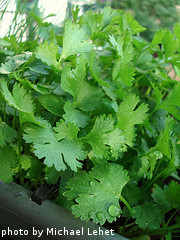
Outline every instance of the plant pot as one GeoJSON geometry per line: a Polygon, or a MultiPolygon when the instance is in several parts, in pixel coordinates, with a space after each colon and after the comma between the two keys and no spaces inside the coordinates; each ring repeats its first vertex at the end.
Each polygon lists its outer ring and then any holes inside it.
{"type": "Polygon", "coordinates": [[[0,234],[3,239],[41,239],[45,240],[52,239],[94,239],[99,240],[103,239],[110,240],[123,240],[127,239],[113,232],[90,222],[84,222],[79,219],[75,219],[72,214],[65,209],[49,200],[45,200],[41,206],[31,200],[32,192],[14,183],[6,184],[0,181],[0,227],[1,231],[0,234]]]}

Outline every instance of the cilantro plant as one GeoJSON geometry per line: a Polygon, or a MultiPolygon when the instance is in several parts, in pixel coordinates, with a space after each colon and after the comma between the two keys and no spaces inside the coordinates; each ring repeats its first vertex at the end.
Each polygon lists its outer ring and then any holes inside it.
{"type": "Polygon", "coordinates": [[[49,185],[59,183],[59,192],[53,195],[53,199],[70,211],[76,217],[115,229],[116,232],[131,239],[145,239],[147,235],[155,239],[165,237],[172,240],[179,233],[180,187],[179,183],[180,121],[180,82],[171,79],[168,75],[169,68],[174,70],[176,74],[180,77],[180,24],[176,23],[173,31],[159,29],[156,33],[151,43],[139,37],[139,33],[146,30],[128,13],[106,7],[99,12],[88,11],[78,19],[75,11],[71,18],[65,22],[63,34],[56,34],[50,29],[51,34],[47,34],[41,42],[36,41],[31,49],[27,49],[30,44],[19,42],[12,36],[1,39],[0,94],[0,179],[6,183],[14,181],[30,189],[35,189],[46,181],[49,185]]]}

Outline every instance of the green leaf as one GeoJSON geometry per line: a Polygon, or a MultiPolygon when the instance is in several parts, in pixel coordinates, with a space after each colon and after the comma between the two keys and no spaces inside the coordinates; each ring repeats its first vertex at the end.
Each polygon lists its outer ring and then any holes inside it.
{"type": "Polygon", "coordinates": [[[20,156],[20,162],[22,169],[24,169],[26,172],[29,168],[30,170],[31,164],[31,160],[30,156],[26,155],[24,155],[24,154],[20,156]]]}
{"type": "Polygon", "coordinates": [[[16,169],[18,166],[18,160],[17,155],[14,149],[10,146],[6,146],[2,148],[0,148],[0,180],[5,181],[3,182],[8,183],[12,181],[13,181],[13,177],[16,173],[16,169]]]}
{"type": "Polygon", "coordinates": [[[148,109],[147,105],[143,103],[139,107],[134,110],[136,106],[139,102],[140,101],[138,97],[133,94],[129,94],[129,95],[125,97],[122,103],[120,104],[117,115],[118,121],[117,127],[123,131],[124,132],[122,132],[126,139],[126,144],[130,146],[134,145],[133,144],[133,141],[135,137],[134,126],[137,124],[143,124],[145,120],[147,117],[147,113],[148,109]]]}
{"type": "Polygon", "coordinates": [[[36,58],[40,59],[43,62],[52,67],[58,68],[58,63],[57,59],[58,51],[58,46],[53,43],[55,42],[51,42],[49,45],[47,41],[46,40],[43,44],[39,45],[37,49],[36,50],[35,54],[36,58]]]}
{"type": "Polygon", "coordinates": [[[163,131],[161,131],[158,139],[157,143],[154,148],[151,148],[158,151],[159,151],[169,159],[171,159],[171,148],[170,133],[172,132],[174,124],[173,118],[168,117],[166,120],[165,127],[163,131]]]}
{"type": "Polygon", "coordinates": [[[75,217],[81,217],[82,220],[88,221],[92,219],[94,223],[104,224],[106,220],[111,223],[111,222],[116,220],[116,217],[120,217],[121,209],[119,202],[119,198],[121,195],[122,190],[126,183],[128,182],[129,178],[127,175],[127,171],[123,170],[122,166],[115,164],[111,163],[103,166],[95,166],[92,171],[88,173],[84,171],[79,172],[73,177],[75,178],[70,179],[66,186],[67,190],[64,194],[69,200],[75,199],[76,203],[72,208],[72,212],[75,217]]]}
{"type": "Polygon", "coordinates": [[[56,136],[58,140],[66,139],[68,140],[77,139],[77,136],[79,129],[77,126],[70,122],[67,124],[61,119],[60,121],[56,123],[56,127],[53,128],[56,133],[56,135],[54,136],[56,136]]]}
{"type": "Polygon", "coordinates": [[[155,229],[160,228],[160,224],[162,223],[162,219],[163,217],[161,209],[159,209],[155,204],[154,206],[153,202],[146,202],[139,205],[138,205],[132,208],[132,217],[135,218],[136,218],[136,224],[138,224],[140,228],[145,229],[155,229]]]}
{"type": "Polygon", "coordinates": [[[43,107],[54,115],[57,116],[62,117],[62,115],[64,112],[63,108],[64,104],[64,100],[60,96],[53,94],[49,94],[47,95],[42,95],[38,97],[39,101],[43,107]]]}
{"type": "Polygon", "coordinates": [[[164,50],[165,58],[167,61],[170,58],[172,58],[176,50],[176,43],[174,38],[174,34],[170,31],[167,30],[164,34],[162,41],[164,50]]]}
{"type": "Polygon", "coordinates": [[[110,151],[112,155],[115,159],[118,159],[119,153],[120,152],[125,152],[127,150],[126,145],[126,140],[124,135],[122,135],[122,131],[120,129],[116,128],[113,131],[108,134],[108,145],[109,145],[111,149],[110,151]]]}
{"type": "Polygon", "coordinates": [[[133,57],[132,37],[130,31],[126,31],[123,37],[119,36],[118,37],[116,41],[114,37],[115,36],[110,37],[110,41],[115,48],[119,56],[115,63],[113,67],[112,75],[113,81],[115,81],[118,86],[124,87],[124,85],[127,86],[131,86],[134,79],[135,71],[134,67],[132,66],[130,62],[133,57]]]}
{"type": "Polygon", "coordinates": [[[116,41],[115,36],[110,36],[110,39],[109,39],[111,43],[114,47],[121,60],[123,61],[124,65],[126,65],[133,57],[133,53],[132,40],[132,36],[130,32],[131,31],[126,31],[124,35],[122,36],[118,36],[116,41]]]}
{"type": "Polygon", "coordinates": [[[165,185],[163,189],[159,186],[156,184],[153,191],[152,196],[154,200],[159,206],[165,210],[171,209],[172,207],[178,209],[180,209],[180,204],[179,200],[180,192],[180,185],[177,183],[179,182],[171,181],[169,185],[165,185]]]}
{"type": "Polygon", "coordinates": [[[75,24],[72,23],[71,20],[69,20],[65,23],[65,27],[63,39],[63,47],[61,57],[61,59],[65,59],[70,56],[81,53],[85,52],[89,52],[91,51],[93,47],[89,40],[87,35],[86,34],[83,30],[84,29],[80,29],[79,25],[75,24]]]}
{"type": "Polygon", "coordinates": [[[34,103],[31,95],[27,93],[27,92],[23,87],[16,83],[14,84],[12,94],[11,93],[8,89],[7,84],[4,80],[1,80],[1,92],[8,104],[13,107],[19,111],[20,123],[27,122],[25,121],[35,122],[34,112],[35,110],[35,105],[34,103]]]}
{"type": "Polygon", "coordinates": [[[9,74],[14,72],[19,67],[23,64],[27,62],[28,60],[32,55],[32,53],[28,52],[18,55],[13,56],[10,56],[6,58],[6,62],[1,64],[0,71],[1,74],[9,74]]]}
{"type": "Polygon", "coordinates": [[[100,88],[92,86],[88,82],[84,81],[81,90],[80,90],[75,103],[75,106],[80,109],[87,112],[92,111],[98,108],[103,102],[103,95],[104,95],[100,88]]]}
{"type": "Polygon", "coordinates": [[[44,168],[43,164],[37,159],[32,157],[30,157],[31,162],[31,166],[29,170],[27,172],[26,176],[29,180],[30,178],[30,181],[35,182],[37,185],[38,179],[41,182],[42,173],[44,168]]]}
{"type": "Polygon", "coordinates": [[[89,116],[81,111],[82,110],[79,110],[73,107],[73,105],[70,101],[66,101],[68,102],[65,102],[64,107],[65,114],[63,115],[63,119],[64,118],[66,123],[68,124],[69,122],[74,124],[78,126],[80,128],[84,128],[87,124],[89,120],[89,116]]]}
{"type": "Polygon", "coordinates": [[[8,143],[10,143],[14,141],[15,138],[16,140],[17,136],[17,132],[6,124],[6,123],[0,121],[0,147],[2,147],[6,145],[8,143]]]}
{"type": "Polygon", "coordinates": [[[114,65],[112,76],[113,80],[119,87],[124,86],[122,87],[126,86],[130,87],[131,86],[133,81],[134,81],[135,71],[135,69],[129,64],[127,64],[120,60],[117,60],[114,65]]]}
{"type": "Polygon", "coordinates": [[[94,80],[101,85],[107,87],[109,87],[109,84],[102,79],[101,80],[101,75],[103,71],[102,67],[101,69],[99,58],[96,56],[94,51],[89,52],[91,53],[86,53],[84,57],[86,57],[86,60],[88,64],[89,68],[90,71],[94,80]]]}
{"type": "Polygon", "coordinates": [[[91,145],[93,151],[93,155],[98,158],[107,158],[109,155],[109,148],[107,145],[110,143],[108,142],[112,143],[112,139],[109,139],[109,133],[113,131],[114,129],[114,121],[112,117],[113,116],[108,116],[107,118],[104,114],[103,116],[97,117],[93,127],[92,129],[85,138],[85,141],[91,145]]]}
{"type": "Polygon", "coordinates": [[[162,39],[164,35],[164,30],[162,29],[160,29],[157,31],[156,32],[154,35],[153,39],[151,43],[151,47],[153,47],[154,46],[162,43],[162,39]]]}
{"type": "Polygon", "coordinates": [[[91,85],[86,81],[85,82],[86,70],[86,59],[83,55],[77,59],[77,61],[76,68],[72,70],[71,69],[70,65],[66,65],[63,69],[61,80],[61,86],[63,90],[67,92],[73,96],[73,102],[75,107],[80,109],[84,111],[91,111],[97,108],[102,102],[102,98],[103,94],[101,90],[98,88],[91,85]]]}
{"type": "Polygon", "coordinates": [[[119,36],[116,41],[116,39],[115,39],[114,35],[110,36],[109,35],[109,40],[112,45],[113,45],[116,51],[121,58],[122,60],[124,55],[123,50],[123,44],[122,37],[119,36]]]}
{"type": "Polygon", "coordinates": [[[46,168],[45,172],[46,174],[45,173],[46,182],[49,184],[56,184],[58,181],[61,175],[61,172],[57,171],[53,165],[52,167],[51,167],[46,168]]]}
{"type": "Polygon", "coordinates": [[[136,34],[140,32],[142,32],[146,30],[146,28],[140,25],[134,18],[131,14],[132,13],[127,13],[126,16],[127,21],[131,28],[132,32],[132,34],[136,34]]]}
{"type": "Polygon", "coordinates": [[[74,171],[77,171],[77,168],[82,166],[82,164],[77,160],[84,160],[86,156],[86,154],[84,150],[84,148],[81,142],[77,140],[62,140],[60,143],[57,139],[53,130],[50,126],[46,128],[42,128],[38,126],[33,126],[25,129],[24,139],[25,139],[27,143],[33,143],[34,150],[34,154],[40,159],[45,158],[44,162],[48,167],[52,167],[54,163],[54,165],[57,171],[63,170],[67,169],[66,164],[74,171]]]}
{"type": "Polygon", "coordinates": [[[82,91],[83,88],[84,90],[84,86],[83,82],[86,75],[86,61],[84,57],[80,56],[77,60],[76,64],[76,68],[72,70],[71,69],[70,65],[65,65],[63,68],[63,70],[61,78],[61,88],[65,91],[69,93],[74,97],[74,100],[75,102],[80,91],[82,91]]]}
{"type": "Polygon", "coordinates": [[[100,36],[106,37],[106,33],[105,35],[104,32],[106,28],[111,22],[113,18],[119,15],[119,10],[115,9],[113,9],[110,7],[104,7],[104,9],[100,12],[102,13],[96,13],[93,11],[88,11],[84,14],[83,19],[83,20],[86,24],[84,25],[86,26],[82,25],[91,37],[92,39],[95,34],[95,38],[97,38],[100,36]]]}
{"type": "Polygon", "coordinates": [[[158,160],[163,158],[163,154],[161,152],[157,151],[153,151],[148,153],[140,159],[141,161],[141,166],[138,173],[139,176],[142,177],[146,178],[147,177],[148,179],[152,179],[154,170],[157,163],[157,159],[158,160]]]}
{"type": "Polygon", "coordinates": [[[156,109],[163,109],[167,111],[171,114],[176,118],[179,120],[180,120],[180,98],[176,96],[180,96],[180,82],[177,81],[176,85],[175,85],[170,93],[166,99],[158,105],[157,104],[156,109]]]}

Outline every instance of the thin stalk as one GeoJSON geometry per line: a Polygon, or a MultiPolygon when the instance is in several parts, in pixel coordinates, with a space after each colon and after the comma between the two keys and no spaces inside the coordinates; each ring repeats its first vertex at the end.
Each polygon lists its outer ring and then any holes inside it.
{"type": "Polygon", "coordinates": [[[135,222],[133,222],[131,223],[126,225],[125,228],[131,227],[131,226],[135,225],[135,222]]]}
{"type": "Polygon", "coordinates": [[[156,175],[159,167],[162,161],[162,157],[158,162],[158,163],[154,172],[154,175],[156,175]]]}
{"type": "Polygon", "coordinates": [[[132,214],[132,210],[128,202],[120,195],[119,198],[126,206],[128,209],[130,213],[131,216],[132,214]]]}
{"type": "Polygon", "coordinates": [[[161,172],[159,173],[161,174],[159,174],[146,186],[145,191],[159,178],[165,171],[167,169],[165,169],[161,172]]]}
{"type": "Polygon", "coordinates": [[[172,215],[171,215],[166,224],[165,227],[168,227],[169,224],[174,216],[175,216],[179,209],[176,209],[172,215]]]}
{"type": "Polygon", "coordinates": [[[146,90],[145,95],[149,96],[152,89],[153,88],[149,86],[147,89],[147,92],[146,90]]]}

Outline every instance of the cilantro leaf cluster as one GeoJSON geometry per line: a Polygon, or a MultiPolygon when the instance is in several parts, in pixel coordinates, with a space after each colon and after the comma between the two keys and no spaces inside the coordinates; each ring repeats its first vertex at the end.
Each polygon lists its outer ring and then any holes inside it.
{"type": "Polygon", "coordinates": [[[138,35],[146,29],[136,21],[131,14],[105,7],[102,11],[97,12],[89,11],[79,18],[73,18],[66,21],[63,32],[55,34],[54,29],[49,30],[51,34],[46,34],[40,43],[36,40],[31,47],[31,52],[28,43],[15,43],[23,50],[18,53],[10,37],[7,47],[13,56],[3,55],[0,68],[0,180],[6,182],[16,181],[34,189],[45,181],[50,184],[59,184],[59,191],[56,195],[56,201],[72,212],[75,217],[79,217],[85,221],[92,221],[101,225],[117,221],[119,233],[127,237],[154,235],[162,237],[168,234],[176,234],[178,226],[179,194],[180,138],[180,82],[170,78],[169,73],[169,66],[179,77],[179,39],[180,24],[176,23],[173,32],[166,29],[157,31],[152,41],[148,42],[138,35]]]}

